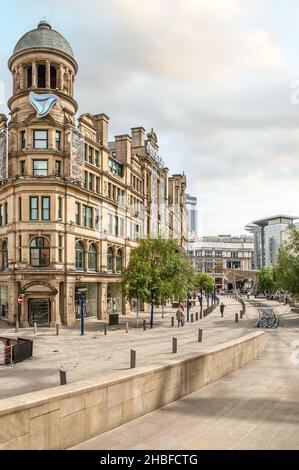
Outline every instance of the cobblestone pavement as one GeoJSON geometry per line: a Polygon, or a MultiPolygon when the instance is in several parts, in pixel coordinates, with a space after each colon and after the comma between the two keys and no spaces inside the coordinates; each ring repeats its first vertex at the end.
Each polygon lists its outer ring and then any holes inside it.
{"type": "MultiPolygon", "coordinates": [[[[264,355],[218,381],[167,406],[74,447],[79,449],[199,449],[299,449],[299,315],[291,312],[288,307],[272,302],[264,302],[280,315],[279,329],[269,330],[264,355]],[[295,348],[297,343],[297,353],[295,348]]],[[[225,318],[225,322],[229,321],[232,328],[231,319],[225,318]]]]}
{"type": "MultiPolygon", "coordinates": [[[[37,334],[33,335],[33,329],[20,329],[18,334],[14,333],[14,329],[0,326],[0,336],[32,338],[34,343],[33,351],[34,357],[30,360],[10,366],[0,366],[0,398],[18,395],[36,390],[43,389],[59,385],[59,368],[64,367],[67,372],[67,379],[69,383],[92,377],[98,379],[115,378],[121,372],[129,368],[130,349],[135,349],[137,353],[137,365],[148,366],[160,366],[175,359],[171,351],[171,342],[174,335],[178,338],[178,353],[174,356],[182,358],[191,352],[202,352],[208,347],[220,344],[248,333],[254,329],[257,318],[257,313],[255,309],[249,306],[246,315],[238,323],[234,322],[235,313],[240,312],[240,305],[235,299],[225,298],[224,302],[226,306],[223,319],[218,308],[206,318],[193,323],[187,323],[183,328],[171,327],[171,316],[175,315],[175,309],[167,308],[163,319],[159,309],[155,315],[155,328],[143,331],[142,327],[136,328],[136,314],[131,314],[127,317],[122,317],[122,324],[117,327],[109,327],[107,337],[103,334],[104,323],[95,319],[86,320],[86,333],[84,337],[80,337],[80,321],[70,328],[60,328],[60,335],[56,337],[54,328],[39,329],[37,334]],[[197,343],[198,328],[203,328],[203,343],[197,343]],[[129,332],[125,333],[125,320],[130,322],[129,332]]],[[[141,314],[140,326],[143,318],[149,319],[149,314],[141,314]]],[[[197,305],[190,312],[195,314],[199,309],[197,305]]]]}

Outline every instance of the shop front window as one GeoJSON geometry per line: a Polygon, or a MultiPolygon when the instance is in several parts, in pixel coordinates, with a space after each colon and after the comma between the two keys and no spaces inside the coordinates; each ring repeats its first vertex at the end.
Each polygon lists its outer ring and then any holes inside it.
{"type": "Polygon", "coordinates": [[[5,319],[9,318],[8,317],[8,289],[7,285],[3,284],[0,284],[0,298],[1,316],[0,318],[5,319]]]}

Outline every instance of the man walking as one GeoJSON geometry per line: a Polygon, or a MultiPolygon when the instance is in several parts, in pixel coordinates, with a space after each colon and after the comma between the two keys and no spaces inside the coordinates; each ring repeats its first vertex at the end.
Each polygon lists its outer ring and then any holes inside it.
{"type": "Polygon", "coordinates": [[[225,306],[223,302],[221,302],[220,307],[221,318],[222,316],[223,318],[224,310],[225,306]]]}

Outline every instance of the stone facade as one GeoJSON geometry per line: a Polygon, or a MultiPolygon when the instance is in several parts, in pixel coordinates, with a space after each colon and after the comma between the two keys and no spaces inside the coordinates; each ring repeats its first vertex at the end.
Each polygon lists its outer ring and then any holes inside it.
{"type": "Polygon", "coordinates": [[[21,326],[27,327],[35,321],[41,325],[72,324],[80,311],[79,298],[83,297],[85,315],[104,319],[109,311],[126,313],[129,306],[122,297],[120,288],[121,272],[128,263],[130,251],[137,246],[138,239],[146,235],[174,237],[186,248],[187,230],[185,199],[186,177],[182,175],[170,176],[159,156],[158,140],[154,131],[147,133],[143,127],[132,128],[131,133],[117,136],[113,142],[108,141],[109,117],[105,114],[83,114],[76,120],[78,106],[74,98],[74,83],[78,67],[68,43],[44,21],[36,29],[28,33],[19,41],[8,64],[13,78],[13,94],[8,103],[11,116],[9,122],[5,115],[0,115],[0,133],[8,132],[8,172],[2,179],[0,189],[0,248],[1,252],[0,291],[1,316],[13,324],[18,319],[21,326]],[[44,117],[38,117],[29,99],[29,93],[42,94],[54,94],[60,99],[44,117]],[[72,142],[74,132],[80,136],[85,155],[80,169],[82,178],[75,177],[71,170],[74,159],[72,142]],[[18,306],[17,297],[23,294],[23,303],[18,306]]]}
{"type": "MultiPolygon", "coordinates": [[[[189,251],[195,269],[199,272],[204,272],[208,273],[214,277],[217,290],[223,290],[227,287],[233,287],[228,285],[225,278],[224,269],[234,270],[249,271],[253,269],[253,241],[251,237],[247,236],[242,236],[221,235],[217,236],[208,236],[200,238],[196,247],[189,251]]],[[[251,287],[251,281],[249,284],[243,287],[251,287]]]]}

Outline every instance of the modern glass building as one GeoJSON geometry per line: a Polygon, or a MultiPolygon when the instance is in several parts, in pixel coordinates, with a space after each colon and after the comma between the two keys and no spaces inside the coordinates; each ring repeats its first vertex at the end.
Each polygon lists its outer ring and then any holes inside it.
{"type": "Polygon", "coordinates": [[[198,237],[198,216],[197,197],[192,196],[188,194],[186,194],[186,205],[188,217],[188,249],[191,249],[196,241],[198,237]]]}
{"type": "Polygon", "coordinates": [[[294,220],[299,218],[280,214],[275,216],[261,219],[254,221],[246,226],[245,229],[253,234],[254,242],[254,268],[258,270],[263,267],[274,266],[277,262],[277,257],[279,248],[288,237],[289,231],[294,225],[294,220]]]}

